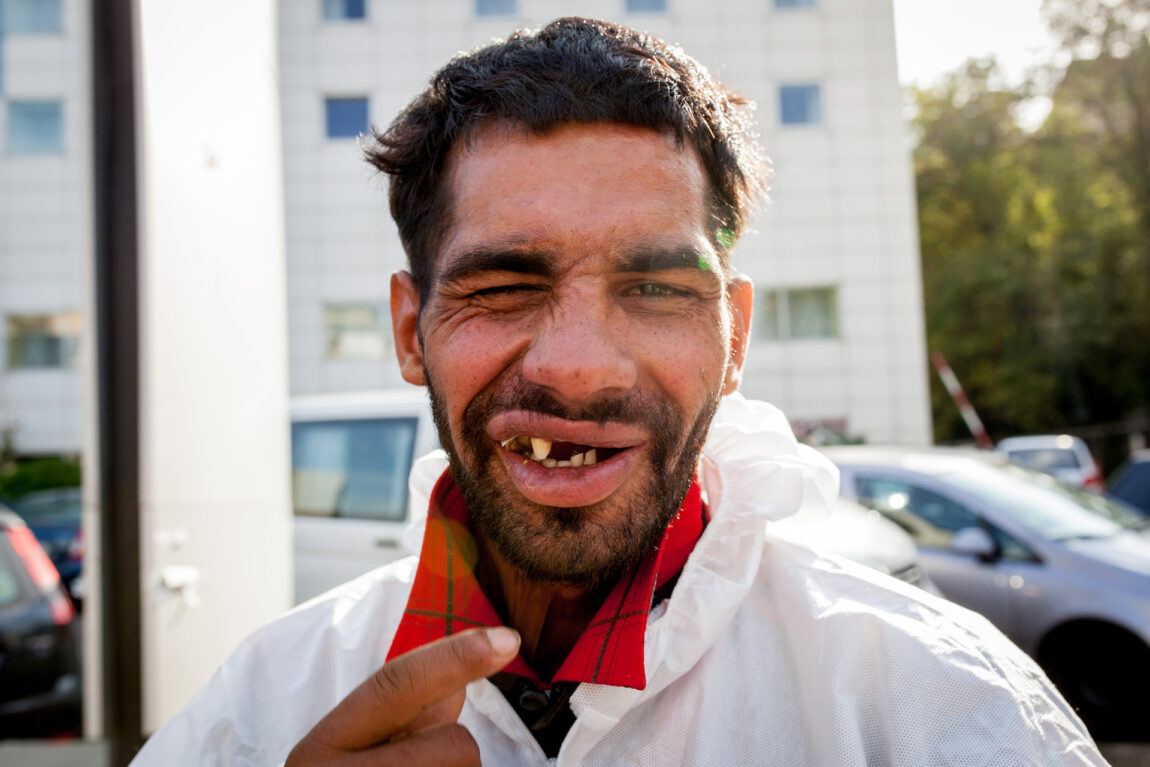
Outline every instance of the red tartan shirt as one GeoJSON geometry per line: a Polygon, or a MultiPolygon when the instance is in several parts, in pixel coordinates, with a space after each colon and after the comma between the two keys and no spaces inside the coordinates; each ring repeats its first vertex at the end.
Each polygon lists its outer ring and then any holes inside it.
{"type": "MultiPolygon", "coordinates": [[[[658,548],[647,555],[638,566],[619,580],[551,680],[541,680],[520,655],[503,670],[540,682],[587,682],[643,689],[646,683],[644,664],[644,637],[653,593],[677,575],[681,570],[705,527],[707,512],[696,480],[690,488],[677,516],[670,522],[658,548]]],[[[502,626],[502,621],[478,583],[473,568],[477,558],[477,546],[470,527],[470,516],[462,495],[447,470],[438,481],[430,499],[428,520],[411,593],[386,660],[453,633],[474,627],[502,626]]]]}

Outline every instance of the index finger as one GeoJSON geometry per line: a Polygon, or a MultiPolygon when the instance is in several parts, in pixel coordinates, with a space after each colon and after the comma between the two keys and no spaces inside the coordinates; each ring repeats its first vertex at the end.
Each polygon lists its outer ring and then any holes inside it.
{"type": "Polygon", "coordinates": [[[355,689],[315,726],[308,737],[342,750],[364,749],[386,741],[393,735],[404,730],[428,708],[464,687],[471,681],[491,675],[510,663],[519,647],[519,635],[510,629],[500,628],[473,629],[441,639],[407,653],[387,663],[355,689]]]}

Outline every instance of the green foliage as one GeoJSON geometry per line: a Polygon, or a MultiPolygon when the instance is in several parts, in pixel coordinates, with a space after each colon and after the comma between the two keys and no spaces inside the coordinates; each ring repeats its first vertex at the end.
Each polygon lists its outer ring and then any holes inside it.
{"type": "Polygon", "coordinates": [[[75,487],[81,484],[81,471],[78,461],[62,458],[41,458],[17,464],[13,469],[0,475],[0,498],[14,500],[31,492],[64,487],[75,487]]]}
{"type": "MultiPolygon", "coordinates": [[[[1018,125],[1018,109],[1033,92],[1033,83],[1010,89],[999,83],[993,61],[972,61],[934,87],[915,91],[916,168],[928,343],[945,353],[994,438],[1119,419],[1150,404],[1150,168],[1150,50],[1143,22],[1150,19],[1150,0],[1047,0],[1044,7],[1069,53],[1092,48],[1102,56],[1071,61],[1053,92],[1051,112],[1042,127],[1030,133],[1018,125]],[[1082,14],[1084,6],[1107,6],[1112,16],[1102,20],[1082,14]]],[[[931,388],[936,440],[968,438],[956,407],[935,379],[931,388]]]]}

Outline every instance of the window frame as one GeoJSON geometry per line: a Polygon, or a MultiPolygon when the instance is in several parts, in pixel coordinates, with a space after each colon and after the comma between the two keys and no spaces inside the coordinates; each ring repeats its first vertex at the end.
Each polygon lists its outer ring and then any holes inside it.
{"type": "Polygon", "coordinates": [[[393,349],[393,340],[391,332],[390,315],[385,304],[381,302],[368,302],[341,301],[323,303],[324,360],[353,361],[375,361],[386,360],[393,349]],[[332,317],[334,313],[349,310],[369,310],[375,313],[375,322],[371,329],[377,332],[379,337],[379,353],[364,354],[360,353],[340,354],[333,351],[338,345],[340,333],[355,332],[365,333],[369,329],[368,324],[340,322],[332,317]]]}
{"type": "Polygon", "coordinates": [[[324,113],[324,140],[329,141],[338,141],[355,140],[361,135],[365,135],[371,130],[371,101],[368,95],[325,95],[323,99],[324,113]],[[364,111],[362,129],[354,133],[339,132],[333,134],[333,127],[338,119],[343,119],[337,114],[333,114],[332,107],[341,104],[350,105],[354,103],[358,106],[361,101],[364,111]]]}
{"type": "Polygon", "coordinates": [[[473,7],[474,17],[482,19],[500,19],[513,18],[519,15],[520,11],[519,4],[519,0],[474,0],[473,7]],[[499,7],[484,11],[484,3],[487,2],[499,7]],[[511,10],[504,10],[504,5],[509,5],[511,10]]]}
{"type": "Polygon", "coordinates": [[[834,341],[842,339],[839,305],[839,285],[810,285],[806,286],[791,286],[757,289],[755,297],[754,325],[751,337],[757,341],[834,341]],[[820,292],[828,294],[829,308],[828,320],[830,334],[813,334],[795,335],[796,324],[791,304],[797,294],[820,292]]]}
{"type": "Polygon", "coordinates": [[[825,125],[826,119],[823,106],[822,86],[820,82],[814,81],[806,82],[792,82],[780,83],[777,88],[778,114],[778,124],[785,128],[812,127],[825,125]],[[788,94],[796,94],[801,91],[808,96],[805,100],[803,107],[805,119],[788,119],[788,94]],[[809,97],[813,92],[813,98],[809,97]]]}
{"type": "Polygon", "coordinates": [[[20,98],[6,100],[6,128],[5,151],[8,156],[17,157],[38,157],[61,155],[65,153],[65,109],[64,100],[57,98],[20,98]],[[45,115],[28,114],[20,115],[24,108],[38,108],[53,107],[54,139],[51,144],[41,143],[43,132],[39,131],[34,123],[44,119],[45,115]],[[30,133],[17,133],[15,126],[30,129],[30,133]]]}
{"type": "Polygon", "coordinates": [[[669,11],[668,4],[668,0],[624,0],[624,12],[628,14],[664,14],[669,11]],[[631,7],[633,2],[641,3],[646,2],[656,2],[661,5],[657,8],[635,8],[631,7]]]}
{"type": "Polygon", "coordinates": [[[71,311],[24,313],[10,313],[5,315],[4,342],[4,370],[9,372],[24,371],[72,370],[77,368],[79,359],[79,348],[81,333],[79,312],[71,311]],[[56,360],[50,364],[21,362],[22,355],[36,359],[36,355],[23,355],[18,352],[21,344],[33,340],[48,341],[54,344],[52,355],[56,360]],[[42,320],[48,329],[37,333],[17,333],[17,327],[22,322],[30,324],[42,320]],[[50,332],[56,322],[66,325],[72,325],[73,333],[50,332]]]}
{"type": "Polygon", "coordinates": [[[326,23],[358,23],[366,21],[368,17],[368,0],[319,0],[321,20],[326,23]],[[354,2],[362,11],[360,15],[350,15],[346,12],[354,2]],[[338,3],[341,13],[328,15],[329,4],[333,5],[338,3]]]}
{"type": "MultiPolygon", "coordinates": [[[[47,0],[54,6],[53,19],[54,23],[44,27],[35,27],[17,28],[13,26],[11,20],[12,16],[11,7],[17,2],[23,2],[30,7],[33,3],[28,3],[24,0],[0,0],[0,15],[4,16],[0,28],[4,35],[17,36],[43,36],[64,34],[64,5],[63,0],[47,0]]],[[[33,18],[32,15],[25,18],[33,18]]]]}

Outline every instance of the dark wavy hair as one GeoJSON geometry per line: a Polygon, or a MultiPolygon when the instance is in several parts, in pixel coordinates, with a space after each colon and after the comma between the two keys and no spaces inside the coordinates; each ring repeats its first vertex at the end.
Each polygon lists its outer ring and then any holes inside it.
{"type": "Polygon", "coordinates": [[[461,140],[467,142],[481,124],[493,122],[517,124],[538,135],[564,123],[614,122],[647,127],[673,135],[680,145],[689,144],[698,152],[711,183],[715,244],[725,265],[729,249],[746,225],[752,207],[765,188],[766,164],[752,132],[751,103],[713,79],[706,69],[678,48],[635,30],[601,21],[573,17],[559,19],[536,31],[519,30],[507,38],[456,56],[434,76],[426,90],[411,102],[384,132],[373,131],[374,139],[364,150],[367,161],[390,177],[390,205],[422,302],[426,301],[435,255],[450,224],[451,200],[444,179],[452,149],[461,140]]]}

